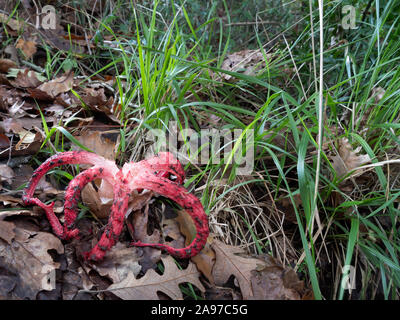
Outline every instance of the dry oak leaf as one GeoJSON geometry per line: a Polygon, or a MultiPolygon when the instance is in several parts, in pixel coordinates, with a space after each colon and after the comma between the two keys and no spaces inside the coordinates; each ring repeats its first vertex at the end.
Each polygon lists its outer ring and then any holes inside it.
{"type": "MultiPolygon", "coordinates": [[[[367,154],[363,155],[357,155],[361,149],[361,146],[354,150],[347,138],[340,138],[338,145],[338,155],[332,156],[332,165],[335,170],[337,174],[337,177],[341,177],[345,175],[354,169],[372,160],[367,154]]],[[[353,177],[358,176],[362,174],[364,170],[362,169],[357,169],[352,175],[353,177]]]]}
{"type": "Polygon", "coordinates": [[[251,283],[252,271],[257,269],[257,270],[266,266],[265,261],[247,256],[243,255],[246,252],[242,249],[234,246],[227,245],[215,239],[211,245],[216,254],[216,261],[212,271],[212,274],[216,285],[223,286],[233,274],[237,280],[244,300],[250,299],[254,296],[251,283]]]}
{"type": "Polygon", "coordinates": [[[14,223],[13,233],[16,235],[6,241],[0,239],[0,267],[18,276],[18,283],[14,291],[15,295],[22,299],[26,298],[35,299],[38,292],[44,290],[52,290],[54,289],[48,282],[55,270],[61,266],[58,262],[54,262],[52,257],[49,253],[49,250],[54,250],[60,254],[64,252],[64,248],[60,240],[50,233],[36,231],[34,224],[22,223],[14,223]]]}
{"type": "Polygon", "coordinates": [[[171,255],[161,259],[164,265],[164,272],[161,276],[152,269],[149,269],[143,277],[139,279],[136,279],[133,273],[129,273],[128,277],[119,283],[115,283],[106,289],[121,298],[127,300],[160,300],[156,292],[162,292],[174,300],[183,299],[182,293],[179,287],[179,284],[184,283],[190,283],[194,285],[204,293],[205,289],[199,279],[200,274],[194,264],[190,262],[187,268],[180,271],[171,255]]]}

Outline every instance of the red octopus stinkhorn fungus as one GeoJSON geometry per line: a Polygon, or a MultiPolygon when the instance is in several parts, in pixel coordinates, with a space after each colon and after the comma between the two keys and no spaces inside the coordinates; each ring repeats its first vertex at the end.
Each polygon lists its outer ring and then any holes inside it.
{"type": "Polygon", "coordinates": [[[79,230],[74,225],[77,215],[77,208],[81,193],[85,185],[97,178],[105,179],[113,185],[114,198],[108,223],[99,241],[91,251],[85,254],[86,259],[97,261],[103,259],[105,254],[117,241],[122,231],[130,195],[135,190],[147,189],[151,190],[176,202],[188,212],[194,221],[197,232],[196,236],[192,243],[185,248],[177,249],[164,244],[153,244],[137,242],[133,242],[132,246],[151,247],[161,249],[178,258],[188,258],[196,255],[205,245],[209,232],[207,216],[199,199],[190,193],[181,185],[185,179],[185,174],[179,161],[169,152],[162,152],[152,158],[135,163],[126,163],[120,170],[114,162],[92,153],[83,151],[71,151],[54,155],[43,163],[33,174],[23,194],[22,199],[25,205],[34,204],[44,209],[48,219],[56,235],[65,240],[78,237],[79,230]],[[67,164],[92,164],[92,167],[82,172],[71,181],[66,189],[64,211],[66,219],[63,227],[53,211],[54,202],[48,205],[33,197],[35,188],[40,180],[51,168],[67,164]],[[168,179],[169,173],[176,176],[176,182],[168,179]]]}

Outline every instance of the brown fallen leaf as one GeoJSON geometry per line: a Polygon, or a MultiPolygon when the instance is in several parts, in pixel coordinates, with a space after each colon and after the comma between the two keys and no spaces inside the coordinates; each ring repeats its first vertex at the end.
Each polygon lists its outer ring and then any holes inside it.
{"type": "Polygon", "coordinates": [[[143,277],[137,280],[132,271],[123,281],[114,284],[106,289],[124,300],[160,300],[156,292],[161,292],[165,294],[173,300],[183,299],[182,293],[179,287],[180,284],[185,283],[191,283],[204,293],[205,289],[199,279],[200,274],[193,263],[190,262],[186,269],[180,270],[171,256],[167,256],[166,258],[161,258],[164,265],[164,272],[161,276],[152,269],[149,269],[143,277]]]}
{"type": "Polygon", "coordinates": [[[242,299],[240,295],[240,293],[238,293],[232,288],[227,288],[212,286],[212,287],[206,289],[205,298],[207,300],[240,300],[242,299]]]}
{"type": "Polygon", "coordinates": [[[10,69],[9,72],[10,74],[10,70],[16,70],[17,74],[14,80],[10,80],[10,82],[14,87],[19,88],[35,88],[42,84],[42,81],[38,78],[38,74],[35,72],[28,69],[10,69]]]}
{"type": "Polygon", "coordinates": [[[63,277],[62,296],[62,300],[74,300],[82,286],[82,280],[80,276],[77,272],[70,272],[69,270],[66,272],[64,272],[63,277]]]}
{"type": "Polygon", "coordinates": [[[106,218],[109,216],[113,200],[114,193],[111,185],[104,180],[100,180],[100,187],[98,190],[102,192],[104,196],[100,196],[98,191],[95,188],[92,183],[87,184],[81,193],[82,201],[89,209],[95,216],[101,219],[106,218]]]}
{"type": "MultiPolygon", "coordinates": [[[[341,138],[338,142],[338,155],[332,156],[332,165],[335,170],[338,178],[342,177],[347,174],[354,169],[372,160],[367,154],[363,155],[357,155],[361,149],[361,146],[354,150],[347,138],[341,138]]],[[[351,176],[353,177],[361,175],[365,171],[361,169],[357,169],[351,176]]]]}
{"type": "MultiPolygon", "coordinates": [[[[119,147],[120,137],[120,132],[116,130],[100,131],[95,131],[87,130],[80,133],[80,135],[75,137],[78,141],[91,150],[97,154],[107,159],[114,161],[116,156],[116,153],[119,147]]],[[[77,147],[72,148],[75,150],[80,149],[77,147]]]]}
{"type": "Polygon", "coordinates": [[[180,230],[182,232],[186,239],[186,244],[188,244],[192,242],[196,235],[197,231],[196,232],[196,227],[191,217],[187,212],[186,210],[178,210],[176,211],[178,215],[176,219],[179,224],[180,230]]]}
{"type": "Polygon", "coordinates": [[[27,40],[26,42],[23,38],[19,38],[18,42],[17,40],[16,48],[21,50],[25,56],[26,59],[30,59],[36,52],[37,50],[36,43],[32,41],[27,40]]]}
{"type": "Polygon", "coordinates": [[[176,219],[166,218],[164,214],[161,222],[162,236],[166,240],[166,244],[167,244],[175,248],[181,248],[185,246],[185,239],[181,232],[180,233],[180,228],[178,223],[176,219]]]}
{"type": "Polygon", "coordinates": [[[243,300],[283,300],[299,300],[304,292],[304,283],[298,279],[297,275],[293,269],[281,266],[274,258],[268,255],[260,256],[260,258],[255,258],[245,255],[242,249],[232,246],[226,245],[219,241],[215,240],[212,246],[216,252],[217,257],[215,266],[213,270],[213,274],[217,285],[223,286],[233,274],[239,284],[243,300]]]}
{"type": "Polygon", "coordinates": [[[113,102],[113,98],[112,96],[108,98],[106,97],[105,93],[104,88],[101,88],[97,89],[89,87],[85,87],[84,92],[81,96],[82,99],[87,106],[93,110],[96,110],[104,113],[107,115],[111,114],[111,109],[113,102]]]}
{"type": "Polygon", "coordinates": [[[254,296],[250,299],[259,300],[300,300],[304,285],[302,281],[299,280],[293,269],[286,270],[281,266],[276,264],[272,266],[267,266],[260,270],[255,270],[251,271],[251,277],[250,279],[254,296]]]}
{"type": "Polygon", "coordinates": [[[7,15],[2,13],[0,13],[0,23],[6,23],[8,27],[15,31],[18,31],[24,24],[24,22],[11,18],[7,15]]]}
{"type": "Polygon", "coordinates": [[[52,102],[54,99],[53,97],[44,91],[37,88],[27,88],[27,91],[32,99],[48,102],[52,102]]]}
{"type": "Polygon", "coordinates": [[[233,274],[237,280],[239,284],[243,299],[250,299],[254,296],[251,281],[252,271],[258,269],[265,267],[266,265],[265,261],[244,255],[244,250],[234,246],[227,245],[215,239],[214,240],[211,246],[216,254],[216,261],[212,271],[212,274],[216,285],[223,286],[233,274]]]}
{"type": "Polygon", "coordinates": [[[30,143],[26,143],[25,144],[26,140],[19,140],[25,143],[23,143],[19,142],[18,144],[14,146],[11,152],[12,157],[21,156],[31,155],[36,154],[39,150],[41,146],[43,140],[43,136],[39,133],[36,133],[32,142],[30,143]]]}
{"type": "Polygon", "coordinates": [[[0,59],[0,72],[2,73],[6,73],[8,72],[10,68],[17,68],[17,65],[13,60],[9,59],[0,59]]]}
{"type": "Polygon", "coordinates": [[[207,242],[202,250],[195,256],[191,258],[191,261],[193,261],[198,269],[207,279],[210,283],[210,284],[214,285],[215,283],[213,275],[212,276],[212,271],[215,264],[216,259],[216,255],[214,251],[211,247],[211,244],[213,240],[210,235],[207,240],[207,242]]]}
{"type": "Polygon", "coordinates": [[[0,134],[0,149],[4,149],[10,147],[10,142],[9,138],[5,135],[1,133],[0,134]]]}
{"type": "Polygon", "coordinates": [[[0,164],[0,181],[5,181],[11,184],[13,179],[15,175],[14,172],[8,165],[4,164],[0,164]]]}
{"type": "Polygon", "coordinates": [[[131,271],[135,277],[139,274],[142,268],[138,262],[140,257],[138,255],[138,249],[135,247],[127,247],[123,244],[119,242],[107,252],[105,258],[99,263],[93,265],[93,269],[97,271],[101,276],[107,276],[115,283],[122,282],[127,276],[131,271]]]}
{"type": "Polygon", "coordinates": [[[0,211],[0,221],[5,219],[6,217],[13,216],[17,216],[19,215],[24,216],[28,216],[37,217],[43,215],[37,211],[33,211],[24,209],[11,209],[9,210],[4,210],[0,211]]]}
{"type": "MultiPolygon", "coordinates": [[[[77,55],[79,55],[85,52],[85,46],[81,46],[70,41],[69,34],[66,34],[65,29],[61,22],[61,19],[56,19],[55,28],[43,29],[40,30],[40,35],[48,45],[52,47],[58,51],[72,52],[77,55]],[[67,39],[64,38],[67,36],[67,39]]],[[[64,11],[63,14],[63,18],[67,19],[64,21],[73,21],[73,19],[69,20],[64,17],[64,11]]]]}
{"type": "MultiPolygon", "coordinates": [[[[43,138],[41,134],[37,132],[35,133],[25,129],[18,120],[12,118],[8,118],[0,122],[0,128],[7,133],[15,134],[19,137],[19,141],[14,145],[12,146],[11,155],[13,157],[33,154],[37,152],[40,148],[43,138]]],[[[0,158],[9,158],[9,152],[4,152],[0,154],[0,158]]]]}
{"type": "Polygon", "coordinates": [[[55,279],[55,270],[60,267],[60,263],[54,262],[52,257],[49,253],[49,250],[54,250],[60,254],[64,252],[64,248],[60,240],[50,233],[42,232],[37,231],[35,225],[27,223],[21,223],[13,222],[15,235],[7,241],[0,239],[0,267],[17,276],[18,278],[18,285],[14,288],[13,293],[18,297],[22,299],[27,298],[34,299],[39,291],[44,290],[53,290],[52,285],[48,283],[48,279],[55,279]]]}
{"type": "MultiPolygon", "coordinates": [[[[297,220],[296,216],[295,209],[291,200],[289,197],[284,197],[277,199],[274,204],[274,205],[280,212],[278,213],[283,215],[285,220],[292,223],[297,224],[297,220]]],[[[300,194],[295,194],[293,198],[296,208],[299,208],[302,204],[302,202],[300,194]]]]}
{"type": "Polygon", "coordinates": [[[12,239],[14,239],[15,235],[14,228],[15,230],[15,226],[14,223],[6,221],[0,221],[0,239],[6,240],[5,241],[9,244],[11,244],[12,239]]]}
{"type": "Polygon", "coordinates": [[[18,280],[17,276],[13,275],[0,275],[0,300],[15,300],[19,297],[15,297],[12,293],[12,292],[17,285],[18,281],[18,280]]]}
{"type": "MultiPolygon", "coordinates": [[[[62,76],[56,78],[50,81],[44,83],[37,87],[34,92],[37,94],[41,92],[45,94],[53,99],[57,96],[62,93],[65,93],[71,90],[73,86],[73,72],[70,72],[69,74],[62,76]]],[[[32,90],[31,93],[33,92],[32,90]]]]}
{"type": "MultiPolygon", "coordinates": [[[[13,190],[15,190],[20,187],[29,180],[32,175],[34,171],[34,169],[29,165],[24,165],[26,164],[18,165],[12,167],[14,167],[15,176],[14,178],[11,186],[13,190]]],[[[21,197],[18,198],[21,199],[21,197]]]]}

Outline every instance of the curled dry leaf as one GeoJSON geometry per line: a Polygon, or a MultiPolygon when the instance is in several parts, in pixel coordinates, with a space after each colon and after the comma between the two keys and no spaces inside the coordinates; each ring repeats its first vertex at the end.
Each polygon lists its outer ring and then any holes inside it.
{"type": "Polygon", "coordinates": [[[7,241],[0,239],[0,268],[4,268],[19,278],[16,286],[13,291],[16,296],[22,299],[27,298],[34,299],[39,291],[46,290],[51,290],[55,289],[48,283],[48,281],[60,265],[58,262],[54,262],[52,257],[49,253],[49,250],[54,250],[60,254],[64,252],[63,246],[60,240],[52,234],[43,232],[36,231],[34,225],[28,224],[19,224],[13,223],[15,228],[11,231],[15,234],[10,233],[7,241]]]}
{"type": "MultiPolygon", "coordinates": [[[[43,139],[41,133],[34,133],[23,128],[23,127],[19,121],[12,118],[8,118],[1,122],[0,123],[0,127],[7,133],[12,133],[18,135],[19,139],[16,145],[12,145],[11,156],[13,157],[18,156],[29,155],[35,153],[40,149],[41,143],[43,139]]],[[[0,156],[0,158],[9,158],[9,153],[3,152],[0,156]]]]}
{"type": "MultiPolygon", "coordinates": [[[[354,150],[347,138],[341,138],[338,142],[338,155],[332,156],[332,165],[335,170],[338,177],[342,177],[347,174],[354,169],[372,160],[367,154],[363,155],[357,155],[361,149],[361,146],[354,150]]],[[[365,171],[362,169],[357,169],[352,175],[353,177],[361,175],[365,171]]]]}
{"type": "Polygon", "coordinates": [[[20,198],[16,198],[10,195],[6,195],[2,194],[0,196],[0,202],[4,205],[15,205],[17,204],[22,205],[23,203],[21,199],[20,198]]]}
{"type": "Polygon", "coordinates": [[[200,274],[193,263],[189,262],[189,263],[186,269],[180,270],[171,256],[167,256],[166,258],[161,258],[164,265],[164,272],[161,276],[152,269],[149,269],[143,277],[137,280],[132,271],[125,280],[114,284],[107,289],[119,297],[126,300],[158,300],[159,298],[156,292],[161,292],[165,294],[173,300],[183,299],[182,293],[179,287],[180,284],[185,283],[190,283],[196,286],[200,290],[204,292],[205,290],[199,279],[200,274]]]}
{"type": "Polygon", "coordinates": [[[109,216],[113,200],[113,188],[108,182],[104,180],[100,180],[100,185],[97,191],[92,183],[88,183],[83,190],[81,194],[82,200],[85,205],[89,207],[90,212],[91,212],[97,217],[101,219],[106,218],[109,216]]]}
{"type": "MultiPolygon", "coordinates": [[[[98,179],[93,183],[96,183],[97,190],[92,184],[88,184],[82,191],[82,200],[89,208],[98,218],[106,218],[110,215],[110,210],[114,197],[113,186],[105,180],[98,179]]],[[[145,206],[152,198],[152,194],[148,193],[144,193],[142,194],[132,194],[130,198],[129,203],[127,215],[132,211],[139,210],[145,206]]]]}

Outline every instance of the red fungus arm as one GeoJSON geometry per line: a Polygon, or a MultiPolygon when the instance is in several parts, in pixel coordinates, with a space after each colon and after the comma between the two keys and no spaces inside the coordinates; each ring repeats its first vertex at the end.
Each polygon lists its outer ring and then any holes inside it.
{"type": "Polygon", "coordinates": [[[45,210],[46,215],[56,235],[63,239],[67,237],[59,220],[54,213],[53,209],[54,203],[47,205],[42,202],[38,199],[33,197],[37,185],[41,178],[50,170],[55,167],[67,164],[99,164],[107,167],[111,177],[112,176],[119,171],[118,167],[112,162],[96,154],[83,151],[71,151],[54,155],[48,159],[40,166],[35,170],[27,186],[24,190],[22,197],[23,203],[27,205],[35,204],[45,210]]]}
{"type": "Polygon", "coordinates": [[[129,192],[123,188],[123,185],[116,183],[114,186],[114,199],[113,204],[111,208],[111,213],[108,222],[102,235],[100,239],[90,252],[85,253],[85,259],[89,260],[98,261],[103,259],[106,251],[110,249],[118,240],[123,228],[125,216],[128,207],[129,197],[129,192]]]}
{"type": "Polygon", "coordinates": [[[207,240],[209,233],[208,218],[204,211],[202,204],[197,197],[191,194],[184,188],[178,184],[165,178],[159,177],[153,175],[149,176],[142,176],[136,177],[138,187],[151,190],[172,200],[179,204],[192,218],[196,227],[196,236],[190,245],[184,248],[178,249],[162,244],[152,244],[137,242],[132,243],[133,246],[152,247],[164,250],[170,254],[179,258],[188,258],[197,255],[203,248],[207,240]]]}
{"type": "Polygon", "coordinates": [[[64,213],[65,217],[64,232],[65,239],[68,239],[76,237],[78,233],[78,229],[73,229],[74,225],[77,215],[77,208],[81,193],[84,187],[93,180],[98,178],[105,179],[109,181],[114,182],[111,172],[105,167],[99,166],[94,166],[82,172],[70,181],[65,194],[65,198],[64,213]]]}

